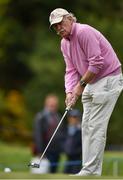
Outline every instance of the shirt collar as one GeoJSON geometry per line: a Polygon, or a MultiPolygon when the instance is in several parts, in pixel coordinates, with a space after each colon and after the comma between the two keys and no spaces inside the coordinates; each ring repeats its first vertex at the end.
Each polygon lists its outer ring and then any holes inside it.
{"type": "Polygon", "coordinates": [[[76,25],[76,24],[77,23],[73,22],[70,34],[68,38],[70,40],[71,40],[75,32],[76,27],[75,29],[76,25]]]}

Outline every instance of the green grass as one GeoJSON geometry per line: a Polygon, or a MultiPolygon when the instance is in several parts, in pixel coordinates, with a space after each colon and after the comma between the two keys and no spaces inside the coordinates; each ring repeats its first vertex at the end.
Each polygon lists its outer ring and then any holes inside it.
{"type": "Polygon", "coordinates": [[[3,171],[5,167],[9,167],[10,168],[14,171],[28,171],[28,167],[27,165],[29,162],[31,158],[31,152],[29,148],[28,147],[24,147],[20,145],[7,144],[0,142],[0,171],[3,171]]]}
{"type": "MultiPolygon", "coordinates": [[[[68,175],[62,174],[63,166],[64,164],[63,163],[65,160],[65,156],[62,156],[61,160],[61,164],[59,167],[58,174],[53,175],[49,174],[45,175],[38,175],[30,174],[29,171],[28,166],[27,166],[30,161],[32,157],[31,153],[31,149],[29,147],[25,147],[20,145],[8,144],[0,142],[0,178],[10,178],[14,179],[15,177],[17,178],[19,177],[24,179],[32,178],[36,179],[41,178],[45,179],[50,177],[56,179],[60,178],[63,179],[67,178],[68,180],[69,176],[68,175]],[[4,173],[4,168],[7,167],[8,167],[12,169],[12,172],[10,173],[4,173]]],[[[121,152],[105,152],[104,157],[103,169],[103,173],[102,174],[104,178],[107,177],[109,178],[113,176],[114,177],[118,176],[119,178],[123,177],[123,153],[121,152]]],[[[74,179],[73,177],[70,178],[74,179]]]]}
{"type": "Polygon", "coordinates": [[[106,180],[111,179],[109,180],[114,179],[123,179],[123,177],[116,177],[108,176],[110,177],[104,176],[99,177],[91,176],[84,177],[80,176],[73,176],[62,174],[37,174],[23,173],[19,173],[15,172],[17,173],[0,173],[0,179],[58,179],[56,180],[61,179],[69,179],[73,180],[82,179],[104,179],[106,180]]]}
{"type": "Polygon", "coordinates": [[[115,175],[117,174],[119,176],[123,176],[123,152],[105,152],[104,156],[103,169],[103,174],[106,175],[115,175]]]}

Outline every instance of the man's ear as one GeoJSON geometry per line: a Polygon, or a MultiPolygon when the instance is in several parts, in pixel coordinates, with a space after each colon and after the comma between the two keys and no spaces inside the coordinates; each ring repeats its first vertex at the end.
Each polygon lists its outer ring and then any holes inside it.
{"type": "Polygon", "coordinates": [[[67,18],[71,21],[73,21],[73,18],[70,16],[67,18]]]}

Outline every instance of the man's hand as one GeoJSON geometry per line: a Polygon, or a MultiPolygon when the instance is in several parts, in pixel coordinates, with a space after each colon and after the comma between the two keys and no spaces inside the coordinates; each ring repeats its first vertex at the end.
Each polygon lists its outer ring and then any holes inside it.
{"type": "Polygon", "coordinates": [[[71,105],[72,97],[72,93],[68,93],[67,92],[65,101],[66,107],[72,106],[71,105]]]}
{"type": "Polygon", "coordinates": [[[76,102],[84,90],[84,87],[81,86],[79,81],[76,86],[74,88],[72,94],[72,103],[71,101],[72,106],[74,106],[76,102]]]}
{"type": "Polygon", "coordinates": [[[66,94],[66,98],[65,102],[67,107],[69,106],[73,107],[80,96],[84,90],[84,87],[81,87],[80,82],[78,82],[76,86],[74,88],[72,93],[70,93],[66,94]]]}

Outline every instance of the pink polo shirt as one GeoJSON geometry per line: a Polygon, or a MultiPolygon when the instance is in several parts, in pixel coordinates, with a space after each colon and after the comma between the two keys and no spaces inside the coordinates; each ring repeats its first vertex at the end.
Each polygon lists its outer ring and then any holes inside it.
{"type": "Polygon", "coordinates": [[[66,93],[71,92],[77,83],[80,79],[85,73],[88,70],[96,74],[97,74],[95,78],[91,83],[93,83],[106,76],[111,75],[115,75],[121,73],[121,63],[120,63],[118,58],[111,45],[101,33],[94,28],[88,25],[77,23],[73,23],[71,33],[68,40],[63,38],[61,42],[61,49],[66,64],[65,81],[65,89],[66,93]]]}

